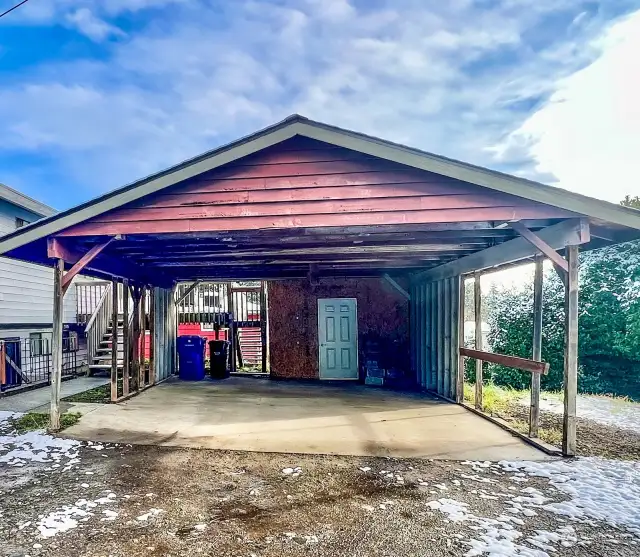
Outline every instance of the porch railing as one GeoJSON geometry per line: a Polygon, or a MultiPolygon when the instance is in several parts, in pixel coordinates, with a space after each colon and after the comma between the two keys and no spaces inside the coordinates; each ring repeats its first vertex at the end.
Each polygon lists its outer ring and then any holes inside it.
{"type": "MultiPolygon", "coordinates": [[[[52,364],[51,343],[49,338],[0,339],[0,391],[6,391],[39,385],[45,385],[49,383],[52,364]]],[[[62,377],[77,375],[83,367],[82,358],[78,358],[79,345],[77,336],[63,337],[62,377]]]]}
{"type": "Polygon", "coordinates": [[[76,284],[76,321],[78,324],[87,325],[103,297],[104,291],[110,288],[110,283],[105,281],[100,282],[95,281],[91,282],[81,282],[76,284]]]}

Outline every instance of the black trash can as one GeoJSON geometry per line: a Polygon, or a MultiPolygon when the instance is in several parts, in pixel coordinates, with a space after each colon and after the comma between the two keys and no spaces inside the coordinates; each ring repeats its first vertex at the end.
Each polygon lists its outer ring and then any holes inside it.
{"type": "Polygon", "coordinates": [[[230,373],[227,367],[228,350],[229,342],[222,340],[211,340],[209,343],[210,365],[210,376],[214,379],[224,379],[229,377],[230,373]]]}

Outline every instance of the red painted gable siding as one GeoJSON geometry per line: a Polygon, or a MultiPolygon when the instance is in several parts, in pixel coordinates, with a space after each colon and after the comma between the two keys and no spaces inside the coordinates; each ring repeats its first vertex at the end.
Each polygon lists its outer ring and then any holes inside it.
{"type": "Polygon", "coordinates": [[[414,169],[319,142],[297,137],[204,174],[68,229],[62,235],[149,233],[254,229],[269,228],[451,222],[548,218],[561,218],[571,216],[569,212],[428,172],[414,169]]]}

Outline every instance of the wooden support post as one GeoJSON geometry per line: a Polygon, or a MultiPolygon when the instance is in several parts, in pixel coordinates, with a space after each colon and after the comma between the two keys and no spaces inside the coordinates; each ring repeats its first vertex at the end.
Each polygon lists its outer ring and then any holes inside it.
{"type": "Polygon", "coordinates": [[[64,270],[64,261],[58,258],[54,266],[53,318],[52,351],[51,392],[50,415],[50,427],[51,431],[59,431],[60,427],[60,397],[62,370],[63,348],[63,301],[64,295],[62,285],[64,270]]]}
{"type": "MultiPolygon", "coordinates": [[[[532,359],[538,361],[542,361],[542,335],[543,301],[543,256],[536,256],[535,261],[534,289],[533,298],[533,344],[532,359]]],[[[531,379],[531,392],[530,413],[529,436],[534,437],[538,436],[540,413],[540,384],[541,378],[539,373],[533,373],[531,379]]]]}
{"type": "Polygon", "coordinates": [[[118,282],[114,280],[112,283],[112,329],[111,342],[112,348],[111,371],[111,399],[114,403],[118,398],[118,319],[118,311],[119,287],[118,282]]]}
{"type": "Polygon", "coordinates": [[[465,357],[460,351],[460,347],[464,346],[464,334],[465,312],[465,281],[464,277],[460,277],[459,298],[458,331],[458,346],[457,350],[458,354],[458,363],[456,387],[456,394],[455,399],[457,403],[462,403],[464,399],[464,383],[465,361],[465,357]]]}
{"type": "Polygon", "coordinates": [[[565,291],[565,344],[564,367],[564,399],[563,438],[562,451],[565,456],[574,456],[576,452],[576,412],[577,390],[578,353],[578,246],[568,246],[566,250],[568,265],[567,281],[565,291]]]}
{"type": "Polygon", "coordinates": [[[146,312],[146,305],[147,291],[146,286],[141,288],[140,315],[140,325],[141,335],[139,345],[139,361],[138,366],[139,372],[138,389],[140,389],[146,385],[146,365],[145,361],[146,341],[146,331],[147,327],[146,312]]]}
{"type": "MultiPolygon", "coordinates": [[[[481,311],[482,307],[481,280],[481,275],[477,271],[474,275],[474,307],[475,329],[475,350],[483,351],[482,334],[482,315],[481,311]]],[[[475,367],[475,408],[479,410],[483,410],[483,360],[476,360],[475,367]]]]}
{"type": "Polygon", "coordinates": [[[132,312],[132,324],[131,347],[132,351],[131,362],[131,374],[136,385],[136,390],[140,389],[139,380],[139,352],[140,330],[140,303],[141,287],[135,286],[132,290],[133,307],[132,312]]]}
{"type": "Polygon", "coordinates": [[[268,343],[267,300],[266,291],[267,285],[266,281],[261,281],[260,300],[260,309],[261,331],[261,369],[262,373],[267,373],[268,369],[268,349],[267,347],[268,343]]]}
{"type": "Polygon", "coordinates": [[[154,363],[155,341],[155,288],[151,286],[150,290],[149,327],[150,331],[149,338],[149,385],[153,385],[155,382],[155,370],[154,363]]]}
{"type": "MultiPolygon", "coordinates": [[[[131,361],[130,357],[131,353],[131,336],[129,326],[129,283],[128,279],[123,279],[123,341],[123,377],[122,396],[128,396],[129,392],[129,384],[131,369],[131,361]]],[[[115,350],[117,353],[117,347],[115,350]]]]}

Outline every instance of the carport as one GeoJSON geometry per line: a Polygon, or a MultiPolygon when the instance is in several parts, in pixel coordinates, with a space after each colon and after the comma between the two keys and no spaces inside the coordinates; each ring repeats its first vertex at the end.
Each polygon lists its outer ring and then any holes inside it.
{"type": "MultiPolygon", "coordinates": [[[[72,278],[79,272],[114,281],[113,298],[117,300],[118,282],[133,290],[137,313],[151,290],[152,353],[151,372],[145,376],[139,352],[120,369],[115,355],[111,372],[114,400],[122,400],[169,377],[175,370],[175,286],[178,282],[204,280],[303,280],[311,286],[342,279],[385,281],[409,302],[410,364],[418,387],[451,402],[462,403],[463,357],[493,361],[528,371],[532,374],[532,437],[537,420],[540,375],[549,367],[540,360],[541,329],[537,320],[532,359],[493,354],[461,346],[463,277],[510,265],[550,258],[565,284],[564,455],[575,454],[575,420],[578,362],[578,249],[591,249],[640,237],[640,215],[637,211],[296,116],[81,205],[18,230],[0,241],[0,254],[53,267],[55,279],[51,423],[54,430],[59,422],[59,385],[62,343],[62,298],[72,278]]],[[[357,361],[347,341],[319,348],[320,364],[357,361]]],[[[350,305],[346,303],[322,311],[345,311],[347,322],[350,305]]],[[[541,295],[536,297],[536,317],[541,312],[541,295]]],[[[536,292],[540,291],[542,272],[536,276],[536,292]]]]}

